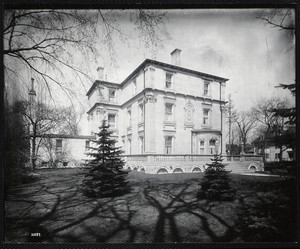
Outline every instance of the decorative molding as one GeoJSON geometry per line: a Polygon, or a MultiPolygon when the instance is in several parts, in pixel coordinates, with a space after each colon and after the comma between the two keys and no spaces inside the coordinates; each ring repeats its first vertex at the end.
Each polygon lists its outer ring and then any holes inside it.
{"type": "Polygon", "coordinates": [[[163,98],[169,100],[176,100],[176,95],[174,91],[171,90],[173,89],[169,89],[169,90],[164,92],[164,94],[163,98]]]}
{"type": "Polygon", "coordinates": [[[139,122],[138,125],[138,132],[143,132],[144,130],[144,122],[139,122]]]}
{"type": "Polygon", "coordinates": [[[141,98],[137,100],[138,104],[138,105],[143,104],[144,104],[144,98],[142,96],[141,98]]]}
{"type": "Polygon", "coordinates": [[[148,70],[155,71],[155,67],[151,66],[147,67],[150,69],[148,70]]]}
{"type": "Polygon", "coordinates": [[[210,137],[209,140],[215,139],[213,140],[217,141],[215,142],[220,141],[220,136],[214,135],[210,137]]]}
{"type": "Polygon", "coordinates": [[[175,130],[173,131],[163,131],[163,135],[164,137],[171,136],[174,138],[175,138],[176,131],[175,130]]]}
{"type": "Polygon", "coordinates": [[[154,93],[149,92],[145,94],[145,103],[156,103],[157,99],[156,95],[152,94],[154,93]]]}
{"type": "Polygon", "coordinates": [[[194,126],[194,113],[195,109],[193,105],[190,100],[189,100],[184,107],[185,112],[185,116],[184,129],[189,128],[193,128],[194,126]]]}
{"type": "Polygon", "coordinates": [[[138,136],[141,137],[145,137],[145,134],[143,129],[142,131],[138,131],[138,136]]]}
{"type": "Polygon", "coordinates": [[[193,128],[196,126],[193,124],[185,123],[184,125],[184,129],[189,128],[193,128]]]}
{"type": "Polygon", "coordinates": [[[226,113],[228,108],[224,105],[222,105],[220,106],[220,110],[223,114],[223,112],[226,113]]]}
{"type": "Polygon", "coordinates": [[[203,105],[206,106],[204,105],[211,106],[212,106],[212,99],[210,99],[204,98],[203,101],[202,105],[203,105]]]}
{"type": "Polygon", "coordinates": [[[127,129],[127,135],[132,134],[132,126],[128,126],[127,129]]]}

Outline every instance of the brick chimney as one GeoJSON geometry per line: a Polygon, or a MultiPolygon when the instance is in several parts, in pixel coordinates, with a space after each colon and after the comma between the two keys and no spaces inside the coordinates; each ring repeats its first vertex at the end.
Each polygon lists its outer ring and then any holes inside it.
{"type": "Polygon", "coordinates": [[[104,68],[103,67],[99,67],[97,68],[98,76],[98,80],[103,80],[104,68]]]}
{"type": "Polygon", "coordinates": [[[180,66],[180,56],[181,50],[176,48],[172,53],[171,51],[172,64],[178,66],[180,66]]]}

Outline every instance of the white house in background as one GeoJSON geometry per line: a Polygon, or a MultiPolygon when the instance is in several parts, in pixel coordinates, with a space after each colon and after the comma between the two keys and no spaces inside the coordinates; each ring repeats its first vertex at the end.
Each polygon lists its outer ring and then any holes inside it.
{"type": "MultiPolygon", "coordinates": [[[[107,120],[114,137],[117,141],[117,146],[121,146],[125,152],[124,158],[126,162],[126,168],[154,174],[163,173],[199,172],[204,170],[205,166],[216,153],[226,155],[224,132],[225,128],[225,89],[228,79],[182,67],[180,63],[180,56],[181,50],[175,49],[171,54],[172,64],[147,59],[142,63],[125,79],[121,83],[109,82],[103,79],[104,68],[98,67],[98,79],[92,85],[86,94],[91,108],[87,110],[89,135],[83,136],[71,136],[56,135],[51,139],[55,139],[57,155],[63,151],[65,146],[69,146],[69,156],[62,158],[60,164],[64,167],[71,165],[79,165],[87,159],[86,148],[93,146],[91,141],[98,132],[103,119],[107,120]]],[[[230,163],[230,170],[234,172],[247,172],[251,169],[261,170],[262,163],[261,156],[247,156],[230,163]]]]}
{"type": "Polygon", "coordinates": [[[90,135],[97,132],[102,120],[106,119],[110,125],[119,146],[122,146],[127,155],[158,154],[193,154],[210,155],[214,154],[216,149],[225,154],[225,142],[223,137],[225,121],[224,107],[225,103],[225,88],[227,79],[221,77],[192,70],[180,66],[180,56],[181,50],[176,49],[171,53],[172,65],[153,60],[147,59],[141,64],[121,83],[103,81],[103,68],[98,67],[99,79],[95,81],[86,94],[91,105],[88,115],[90,135]]]}
{"type": "MultiPolygon", "coordinates": [[[[271,146],[265,149],[265,160],[268,162],[280,161],[280,148],[279,148],[275,146],[271,146]]],[[[282,161],[293,161],[294,156],[293,151],[291,148],[283,148],[282,157],[282,161]]]]}

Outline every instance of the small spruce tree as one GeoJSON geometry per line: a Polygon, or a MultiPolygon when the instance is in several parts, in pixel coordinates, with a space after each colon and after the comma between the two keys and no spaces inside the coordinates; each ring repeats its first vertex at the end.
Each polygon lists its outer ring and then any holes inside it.
{"type": "Polygon", "coordinates": [[[208,199],[208,200],[227,201],[235,199],[235,189],[232,188],[231,184],[230,171],[225,170],[226,164],[222,163],[223,159],[219,155],[215,155],[211,163],[207,164],[208,168],[205,170],[205,174],[203,179],[201,183],[199,184],[201,187],[197,194],[199,198],[208,199]]]}
{"type": "Polygon", "coordinates": [[[99,133],[97,135],[98,139],[93,141],[97,145],[95,148],[90,146],[91,152],[86,154],[94,158],[88,162],[83,182],[83,192],[86,196],[93,197],[104,197],[119,196],[125,194],[129,192],[129,187],[127,179],[126,181],[126,176],[128,172],[123,170],[124,162],[120,157],[122,151],[119,147],[115,147],[116,140],[110,138],[112,132],[108,130],[109,125],[107,125],[105,120],[103,120],[99,133]]]}

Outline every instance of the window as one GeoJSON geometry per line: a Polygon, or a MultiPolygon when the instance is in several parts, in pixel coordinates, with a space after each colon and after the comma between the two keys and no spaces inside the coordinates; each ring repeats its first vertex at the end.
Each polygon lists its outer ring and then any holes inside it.
{"type": "Polygon", "coordinates": [[[173,74],[169,73],[166,73],[166,83],[165,87],[168,88],[172,88],[172,84],[173,74]]]}
{"type": "Polygon", "coordinates": [[[90,146],[90,142],[91,141],[87,140],[85,142],[85,150],[88,150],[90,146]]]}
{"type": "Polygon", "coordinates": [[[139,107],[139,122],[143,122],[144,121],[144,117],[143,104],[140,104],[139,107]]]}
{"type": "Polygon", "coordinates": [[[168,154],[172,154],[172,136],[169,136],[165,137],[165,153],[168,154]]]}
{"type": "Polygon", "coordinates": [[[56,148],[62,148],[62,139],[57,139],[56,142],[56,148]]]}
{"type": "Polygon", "coordinates": [[[116,115],[114,114],[108,114],[108,123],[110,127],[110,128],[115,129],[116,127],[116,115]]]}
{"type": "Polygon", "coordinates": [[[210,153],[211,155],[215,154],[215,152],[216,140],[214,139],[210,139],[209,144],[210,148],[208,149],[210,149],[210,153]]]}
{"type": "Polygon", "coordinates": [[[112,89],[109,89],[109,101],[114,102],[116,98],[116,90],[112,89]]]}
{"type": "Polygon", "coordinates": [[[136,80],[135,78],[133,81],[133,94],[136,94],[137,89],[137,85],[136,80]]]}
{"type": "Polygon", "coordinates": [[[168,121],[173,121],[173,104],[167,103],[165,105],[165,120],[168,121]]]}
{"type": "Polygon", "coordinates": [[[210,109],[204,109],[203,112],[203,124],[205,125],[209,125],[209,115],[210,109]]]}
{"type": "Polygon", "coordinates": [[[123,150],[125,153],[125,139],[122,139],[122,144],[123,150]]]}
{"type": "Polygon", "coordinates": [[[275,153],[275,159],[278,160],[280,159],[280,153],[275,153]]]}
{"type": "Polygon", "coordinates": [[[268,159],[269,159],[269,154],[265,154],[265,158],[268,159]]]}
{"type": "Polygon", "coordinates": [[[144,140],[143,136],[141,136],[139,137],[140,143],[140,153],[143,154],[144,148],[144,140]]]}
{"type": "Polygon", "coordinates": [[[211,146],[215,146],[216,144],[216,140],[215,139],[211,139],[209,142],[210,147],[211,146]]]}
{"type": "Polygon", "coordinates": [[[62,152],[62,139],[56,139],[56,152],[62,152]]]}
{"type": "Polygon", "coordinates": [[[288,153],[289,159],[293,159],[294,157],[294,153],[291,151],[286,152],[288,153]]]}
{"type": "Polygon", "coordinates": [[[205,141],[204,140],[200,140],[200,154],[203,155],[205,154],[205,141]]]}
{"type": "Polygon", "coordinates": [[[206,96],[210,95],[209,94],[209,90],[210,82],[206,81],[204,81],[204,91],[203,95],[206,96]]]}
{"type": "Polygon", "coordinates": [[[128,139],[128,154],[131,154],[131,139],[128,139]]]}
{"type": "Polygon", "coordinates": [[[128,119],[128,126],[131,126],[131,110],[129,110],[127,111],[128,119]]]}

